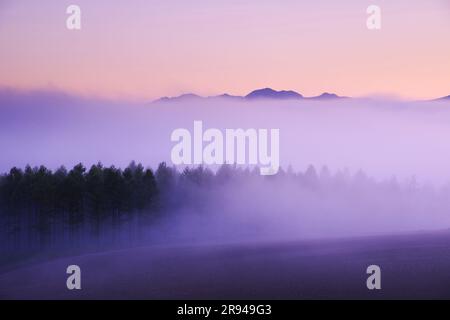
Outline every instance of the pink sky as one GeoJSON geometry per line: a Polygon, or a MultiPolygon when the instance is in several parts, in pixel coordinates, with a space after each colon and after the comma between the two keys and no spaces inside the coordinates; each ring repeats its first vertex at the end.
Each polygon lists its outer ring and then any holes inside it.
{"type": "Polygon", "coordinates": [[[382,93],[408,98],[434,98],[450,94],[450,0],[401,0],[379,1],[349,0],[343,1],[321,0],[316,1],[272,0],[243,1],[231,0],[119,0],[115,1],[97,0],[42,0],[38,1],[0,0],[0,86],[19,88],[52,88],[76,93],[114,98],[149,99],[188,92],[209,95],[225,92],[242,95],[256,88],[269,86],[278,89],[293,89],[307,96],[319,94],[324,91],[333,92],[343,95],[358,96],[382,93]],[[66,29],[66,7],[71,4],[80,5],[82,12],[82,31],[70,31],[66,29]],[[366,7],[371,4],[380,5],[382,12],[382,30],[370,32],[366,27],[366,7]]]}

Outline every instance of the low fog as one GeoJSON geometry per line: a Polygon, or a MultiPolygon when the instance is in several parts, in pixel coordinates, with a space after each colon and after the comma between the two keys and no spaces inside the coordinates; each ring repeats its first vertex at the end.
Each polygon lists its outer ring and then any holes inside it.
{"type": "Polygon", "coordinates": [[[297,174],[281,173],[278,177],[264,178],[248,178],[244,172],[241,177],[215,187],[190,185],[188,189],[181,197],[183,205],[171,211],[169,215],[162,218],[157,227],[147,234],[152,241],[168,243],[205,243],[268,241],[288,241],[304,239],[337,238],[428,231],[448,229],[450,225],[450,188],[436,189],[429,187],[421,187],[413,180],[400,185],[396,179],[377,183],[360,172],[353,176],[340,172],[334,175],[328,175],[326,169],[317,174],[311,168],[305,172],[297,174]]]}
{"type": "Polygon", "coordinates": [[[170,164],[170,152],[174,144],[170,140],[171,132],[179,127],[193,131],[193,120],[203,121],[204,129],[215,128],[220,130],[241,128],[267,129],[280,128],[280,161],[283,169],[290,165],[296,170],[303,170],[310,164],[319,167],[325,165],[334,170],[342,170],[346,168],[352,172],[362,169],[374,178],[389,178],[394,175],[403,180],[414,176],[425,183],[441,184],[450,180],[448,165],[450,159],[450,102],[409,102],[363,99],[284,101],[241,101],[214,99],[192,100],[157,103],[133,103],[105,101],[75,97],[53,92],[33,92],[27,93],[3,90],[0,93],[0,149],[3,155],[0,160],[0,171],[5,172],[14,166],[43,165],[53,168],[63,165],[70,166],[80,162],[90,165],[99,161],[107,165],[126,166],[133,160],[153,167],[163,160],[170,164]]]}
{"type": "MultiPolygon", "coordinates": [[[[170,194],[170,203],[157,221],[140,226],[141,243],[197,243],[284,240],[307,238],[340,237],[450,228],[448,191],[450,151],[450,102],[412,102],[364,99],[350,99],[319,101],[240,101],[224,99],[210,99],[152,103],[137,103],[115,102],[75,97],[53,92],[18,92],[3,90],[0,94],[0,172],[7,172],[13,167],[44,165],[53,170],[63,164],[69,169],[80,161],[87,167],[98,162],[124,168],[133,160],[155,169],[163,160],[171,167],[170,154],[174,144],[170,140],[171,132],[179,127],[193,131],[193,120],[202,120],[204,128],[231,129],[237,128],[280,129],[280,161],[282,170],[278,176],[242,178],[211,186],[192,185],[182,194],[170,194]]],[[[123,239],[133,229],[122,229],[123,239]]]]}

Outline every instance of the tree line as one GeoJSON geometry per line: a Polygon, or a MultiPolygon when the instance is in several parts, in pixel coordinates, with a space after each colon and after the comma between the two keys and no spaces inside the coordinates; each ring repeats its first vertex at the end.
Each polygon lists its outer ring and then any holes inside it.
{"type": "MultiPolygon", "coordinates": [[[[7,242],[15,245],[38,246],[42,247],[52,242],[61,240],[57,237],[75,237],[78,231],[88,228],[95,234],[100,232],[102,224],[119,225],[125,221],[130,221],[137,214],[150,214],[157,211],[159,194],[154,172],[149,168],[145,168],[140,164],[131,163],[124,171],[113,166],[105,167],[100,163],[93,165],[88,169],[81,164],[74,166],[71,170],[61,167],[54,171],[49,170],[45,166],[33,167],[27,166],[24,170],[14,167],[7,174],[0,176],[0,208],[2,227],[2,233],[7,242]]],[[[165,166],[161,166],[161,174],[165,166]]]]}
{"type": "MultiPolygon", "coordinates": [[[[334,193],[348,185],[353,185],[355,190],[386,188],[388,193],[399,192],[400,186],[395,179],[382,183],[378,183],[366,176],[362,171],[352,176],[345,171],[332,175],[325,166],[319,171],[310,165],[305,172],[294,173],[292,169],[281,170],[275,176],[261,176],[257,168],[250,169],[237,167],[233,165],[223,165],[214,171],[202,166],[186,168],[181,172],[161,162],[155,171],[133,162],[123,170],[114,166],[106,167],[99,163],[87,168],[82,164],[75,165],[71,170],[61,167],[53,171],[43,166],[37,167],[13,168],[7,173],[0,176],[0,239],[3,247],[8,246],[12,248],[40,248],[69,242],[73,243],[82,242],[88,234],[90,241],[107,233],[113,238],[126,227],[131,238],[138,236],[141,227],[148,224],[178,208],[185,206],[197,208],[207,201],[208,191],[227,183],[234,185],[245,183],[268,183],[272,180],[283,181],[294,181],[298,186],[318,191],[328,188],[334,193]]],[[[414,180],[407,187],[412,191],[416,188],[414,180]]]]}

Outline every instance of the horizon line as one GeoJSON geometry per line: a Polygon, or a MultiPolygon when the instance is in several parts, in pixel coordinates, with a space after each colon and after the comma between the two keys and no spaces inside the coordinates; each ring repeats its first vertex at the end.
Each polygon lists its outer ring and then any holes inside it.
{"type": "MultiPolygon", "coordinates": [[[[92,91],[88,92],[82,92],[74,90],[66,89],[54,86],[38,87],[17,87],[0,85],[0,93],[6,92],[10,92],[18,94],[30,94],[34,93],[51,94],[57,94],[75,97],[83,99],[94,100],[104,100],[114,102],[152,103],[181,98],[185,96],[190,96],[202,99],[227,97],[234,98],[246,98],[252,93],[256,91],[267,90],[272,90],[277,93],[290,92],[300,95],[297,100],[309,100],[317,99],[326,94],[335,95],[336,100],[340,98],[359,99],[392,100],[410,102],[429,102],[450,99],[450,91],[438,97],[420,98],[415,98],[407,97],[394,93],[372,93],[364,95],[353,96],[340,94],[332,91],[322,91],[319,95],[305,96],[300,92],[294,89],[282,89],[278,90],[268,86],[254,89],[245,94],[236,94],[225,91],[213,94],[201,94],[190,91],[185,91],[175,95],[163,95],[156,97],[140,97],[129,95],[109,95],[100,93],[96,93],[92,91]]],[[[280,100],[296,100],[294,99],[277,99],[280,100]]],[[[261,101],[265,98],[259,98],[261,101]]]]}

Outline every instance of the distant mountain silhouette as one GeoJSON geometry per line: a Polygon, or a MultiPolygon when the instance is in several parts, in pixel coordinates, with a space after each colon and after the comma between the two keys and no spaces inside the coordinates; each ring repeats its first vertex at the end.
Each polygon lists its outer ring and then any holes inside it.
{"type": "Polygon", "coordinates": [[[241,100],[245,98],[241,96],[228,95],[230,94],[225,93],[225,94],[214,96],[206,97],[209,99],[224,99],[241,100]]]}
{"type": "Polygon", "coordinates": [[[186,94],[181,95],[176,97],[164,97],[154,101],[155,103],[160,102],[191,101],[203,99],[222,99],[245,100],[271,99],[273,100],[299,100],[303,99],[318,100],[327,100],[347,98],[348,97],[342,97],[332,93],[325,92],[318,96],[309,97],[305,97],[299,93],[292,90],[284,90],[278,91],[271,88],[265,88],[261,89],[258,89],[251,92],[245,96],[235,96],[227,94],[223,94],[214,96],[203,97],[192,93],[186,94]]]}
{"type": "Polygon", "coordinates": [[[318,96],[310,97],[306,98],[308,99],[319,100],[327,100],[340,99],[349,98],[347,97],[341,96],[335,95],[337,94],[325,92],[318,96]]]}
{"type": "Polygon", "coordinates": [[[195,94],[190,93],[188,94],[183,94],[179,96],[175,97],[163,97],[154,101],[155,102],[160,102],[179,101],[188,101],[201,99],[204,98],[200,96],[195,94]]]}
{"type": "Polygon", "coordinates": [[[302,99],[303,97],[302,95],[294,91],[277,91],[270,88],[266,88],[262,89],[254,90],[247,95],[246,94],[245,99],[262,99],[260,98],[267,99],[302,99]]]}

